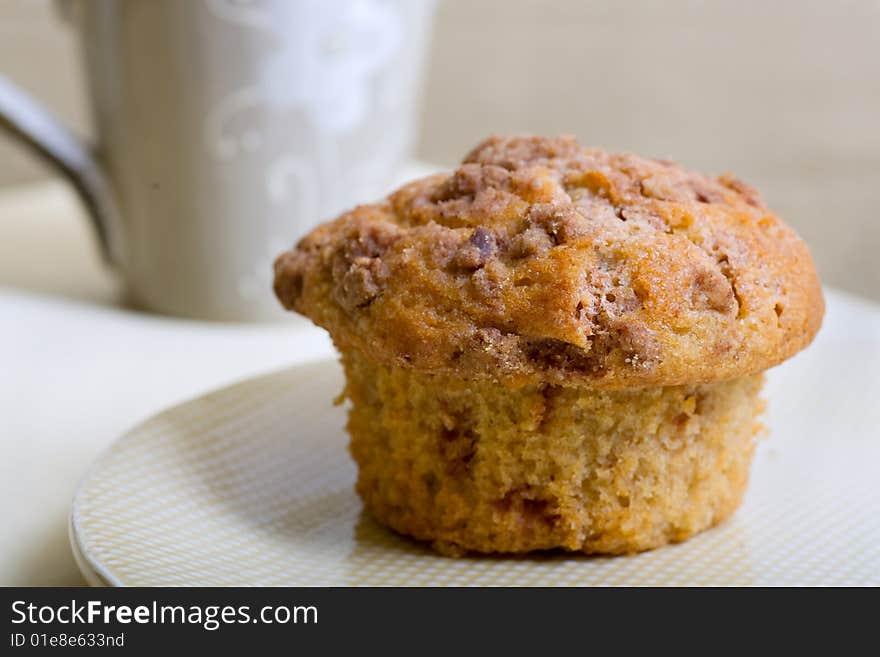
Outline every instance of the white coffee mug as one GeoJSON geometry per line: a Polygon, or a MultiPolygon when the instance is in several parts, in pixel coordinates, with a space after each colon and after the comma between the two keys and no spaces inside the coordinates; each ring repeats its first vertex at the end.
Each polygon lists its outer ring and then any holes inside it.
{"type": "Polygon", "coordinates": [[[271,292],[271,264],[275,256],[315,224],[350,206],[379,197],[410,155],[416,131],[421,76],[434,0],[64,0],[58,4],[81,37],[97,130],[97,145],[90,149],[35,102],[0,76],[0,124],[48,158],[71,180],[90,211],[105,257],[123,273],[132,302],[145,309],[188,317],[223,320],[261,320],[282,317],[271,292]]]}

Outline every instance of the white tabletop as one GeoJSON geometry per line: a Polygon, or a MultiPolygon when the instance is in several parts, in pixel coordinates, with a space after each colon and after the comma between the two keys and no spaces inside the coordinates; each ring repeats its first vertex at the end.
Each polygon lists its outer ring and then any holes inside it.
{"type": "MultiPolygon", "coordinates": [[[[161,318],[119,307],[119,284],[101,266],[75,199],[59,182],[0,192],[0,507],[0,585],[68,585],[84,583],[74,563],[68,543],[66,522],[69,504],[78,481],[94,457],[124,431],[164,407],[241,378],[289,364],[330,356],[333,350],[325,334],[301,319],[274,325],[220,324],[161,318]]],[[[846,344],[874,358],[880,353],[880,306],[829,289],[827,318],[819,339],[846,344]]],[[[880,376],[858,376],[858,386],[876,386],[875,398],[880,400],[880,376]]]]}

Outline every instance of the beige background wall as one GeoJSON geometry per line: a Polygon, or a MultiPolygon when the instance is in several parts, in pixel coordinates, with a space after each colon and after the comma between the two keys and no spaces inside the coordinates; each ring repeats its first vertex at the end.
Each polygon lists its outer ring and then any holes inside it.
{"type": "MultiPolygon", "coordinates": [[[[419,149],[423,158],[451,164],[482,136],[492,132],[574,132],[587,143],[671,158],[692,167],[717,172],[729,170],[762,189],[771,205],[809,240],[825,281],[880,299],[880,91],[880,0],[628,0],[445,0],[440,3],[425,97],[423,134],[419,149]]],[[[90,133],[74,41],[53,16],[48,0],[4,0],[0,5],[0,71],[46,101],[82,132],[90,133]]],[[[45,171],[0,139],[0,186],[46,176],[45,171]]]]}

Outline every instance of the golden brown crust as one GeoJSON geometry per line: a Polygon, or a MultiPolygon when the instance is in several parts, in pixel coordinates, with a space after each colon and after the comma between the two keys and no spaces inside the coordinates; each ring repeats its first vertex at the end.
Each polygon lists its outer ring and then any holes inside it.
{"type": "Polygon", "coordinates": [[[410,369],[380,365],[355,353],[343,356],[351,409],[348,425],[353,456],[358,465],[357,490],[370,512],[383,524],[452,555],[468,551],[513,553],[555,548],[592,553],[631,553],[682,540],[719,522],[735,511],[746,487],[762,403],[758,396],[762,376],[748,377],[717,383],[621,390],[530,384],[513,390],[495,382],[421,373],[410,369]]]}
{"type": "Polygon", "coordinates": [[[275,290],[282,303],[326,327],[341,350],[358,350],[384,363],[472,378],[489,377],[518,384],[541,381],[613,388],[715,381],[758,373],[786,359],[810,343],[820,325],[825,307],[808,247],[764,205],[754,190],[728,175],[710,179],[665,162],[583,148],[572,138],[492,137],[473,150],[455,172],[411,182],[380,203],[361,206],[314,230],[275,263],[275,290]]]}

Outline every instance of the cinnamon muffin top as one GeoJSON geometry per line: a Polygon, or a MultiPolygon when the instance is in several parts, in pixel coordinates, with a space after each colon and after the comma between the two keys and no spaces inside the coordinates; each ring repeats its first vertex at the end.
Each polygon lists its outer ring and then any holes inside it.
{"type": "Polygon", "coordinates": [[[275,292],[285,307],[300,312],[329,331],[340,350],[356,349],[379,361],[434,372],[520,384],[538,381],[612,388],[708,382],[757,373],[783,361],[807,345],[819,329],[825,306],[808,247],[765,206],[755,190],[731,176],[709,177],[684,170],[669,162],[581,147],[573,137],[491,137],[476,147],[454,172],[413,181],[379,203],[360,206],[315,229],[275,262],[275,292]]]}

